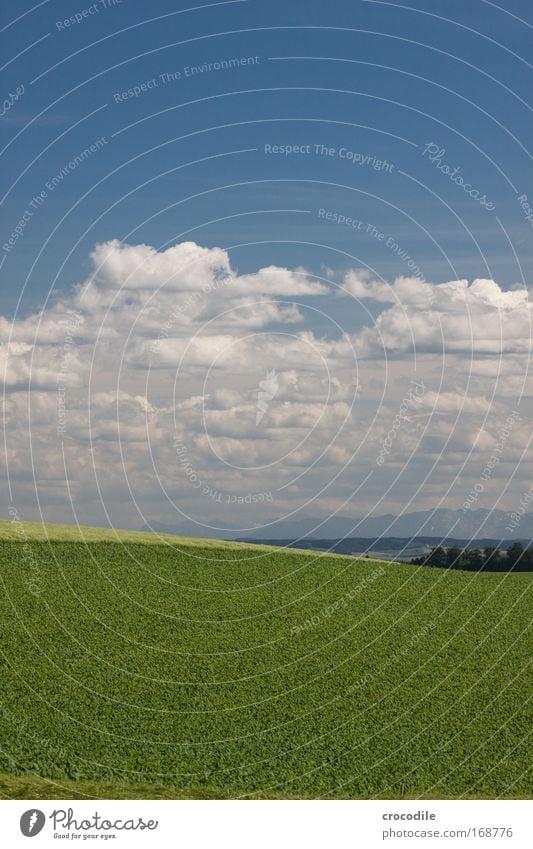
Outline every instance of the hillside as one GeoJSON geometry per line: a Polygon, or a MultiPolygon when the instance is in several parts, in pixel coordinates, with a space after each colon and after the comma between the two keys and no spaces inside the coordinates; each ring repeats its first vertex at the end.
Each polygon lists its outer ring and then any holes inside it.
{"type": "Polygon", "coordinates": [[[34,541],[43,542],[47,541],[66,542],[102,542],[135,543],[179,546],[226,547],[234,547],[234,543],[222,540],[200,539],[193,537],[178,537],[172,534],[161,532],[118,530],[111,528],[102,528],[61,524],[45,524],[34,522],[24,522],[8,520],[0,520],[0,541],[34,541]]]}
{"type": "Polygon", "coordinates": [[[410,797],[517,796],[529,794],[527,736],[529,732],[526,627],[529,620],[531,578],[526,574],[471,574],[242,544],[100,531],[3,523],[0,529],[1,614],[0,661],[0,795],[17,798],[48,791],[50,796],[143,797],[396,797],[403,782],[410,797]]]}

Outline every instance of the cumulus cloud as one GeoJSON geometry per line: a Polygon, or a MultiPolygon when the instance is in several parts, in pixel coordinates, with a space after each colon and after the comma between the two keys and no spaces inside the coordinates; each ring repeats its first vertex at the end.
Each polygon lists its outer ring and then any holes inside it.
{"type": "Polygon", "coordinates": [[[231,295],[262,295],[295,296],[326,294],[329,290],[324,285],[313,280],[305,270],[294,271],[273,265],[259,269],[256,273],[240,275],[232,267],[228,253],[222,248],[205,248],[193,242],[183,242],[159,251],[149,245],[126,245],[115,239],[105,243],[97,245],[91,256],[94,266],[93,283],[100,288],[118,290],[164,290],[177,292],[200,291],[213,291],[222,286],[227,287],[231,295]]]}
{"type": "Polygon", "coordinates": [[[359,299],[369,299],[382,303],[389,303],[413,306],[423,309],[429,308],[435,297],[434,293],[435,287],[417,277],[408,277],[400,276],[396,278],[393,284],[380,280],[373,279],[371,273],[364,269],[348,271],[344,276],[341,288],[342,293],[351,295],[359,299]]]}
{"type": "Polygon", "coordinates": [[[94,266],[93,283],[103,289],[132,290],[144,289],[151,290],[163,288],[175,291],[199,290],[212,285],[214,281],[233,276],[228,253],[220,248],[205,248],[193,242],[180,243],[161,251],[147,245],[128,245],[115,240],[97,245],[91,255],[94,266]]]}
{"type": "MultiPolygon", "coordinates": [[[[30,503],[36,477],[45,504],[64,506],[73,498],[87,521],[102,521],[93,511],[102,498],[116,523],[140,525],[143,515],[195,518],[201,536],[204,524],[248,528],[297,509],[316,516],[338,508],[361,516],[366,504],[349,500],[358,483],[370,474],[363,499],[373,499],[389,492],[383,511],[392,508],[409,479],[412,493],[436,460],[440,489],[429,480],[426,492],[442,492],[458,469],[476,479],[478,455],[496,442],[514,393],[521,394],[531,346],[531,306],[527,290],[505,290],[493,280],[455,281],[434,285],[418,278],[398,277],[390,284],[357,269],[347,271],[340,287],[319,282],[308,270],[268,266],[252,273],[236,271],[226,250],[184,242],[159,251],[149,245],[126,245],[114,240],[95,247],[89,278],[39,312],[11,320],[0,317],[0,370],[5,391],[3,411],[8,437],[5,456],[21,497],[30,503]],[[317,298],[324,313],[340,301],[323,297],[336,291],[346,298],[375,301],[378,314],[363,327],[350,327],[348,311],[342,330],[332,335],[317,329],[313,311],[306,311],[307,298],[317,298]],[[243,504],[237,517],[230,498],[262,493],[254,508],[243,504]],[[409,380],[416,377],[425,389],[413,400],[409,380]],[[391,442],[379,471],[375,461],[387,438],[391,442]],[[390,489],[400,470],[403,478],[390,489]]],[[[516,425],[505,446],[514,456],[527,431],[525,420],[516,425]]],[[[506,466],[503,454],[494,477],[506,466]]]]}
{"type": "Polygon", "coordinates": [[[0,374],[4,389],[17,390],[24,390],[31,386],[36,389],[52,390],[57,388],[58,376],[60,372],[65,380],[69,381],[71,385],[79,384],[79,375],[75,364],[71,358],[66,356],[62,357],[61,352],[56,346],[47,352],[37,345],[20,342],[8,342],[0,345],[0,374]]]}
{"type": "Polygon", "coordinates": [[[530,353],[532,348],[533,308],[529,290],[523,288],[505,291],[495,281],[488,279],[476,279],[470,284],[466,279],[437,284],[429,284],[417,278],[399,277],[391,284],[371,279],[367,274],[347,272],[342,288],[345,293],[360,299],[372,299],[381,303],[393,303],[392,307],[383,311],[378,317],[373,328],[364,328],[357,338],[360,353],[372,354],[387,351],[402,353],[414,350],[425,352],[451,352],[480,355],[523,354],[530,353]]]}

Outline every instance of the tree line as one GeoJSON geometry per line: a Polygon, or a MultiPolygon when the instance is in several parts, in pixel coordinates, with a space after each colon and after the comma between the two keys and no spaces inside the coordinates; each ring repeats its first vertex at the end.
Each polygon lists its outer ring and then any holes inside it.
{"type": "Polygon", "coordinates": [[[533,571],[533,548],[524,549],[523,545],[517,542],[510,545],[505,552],[493,547],[488,547],[481,549],[462,549],[458,546],[453,546],[449,548],[437,547],[433,548],[429,554],[410,560],[410,564],[473,571],[533,571]]]}

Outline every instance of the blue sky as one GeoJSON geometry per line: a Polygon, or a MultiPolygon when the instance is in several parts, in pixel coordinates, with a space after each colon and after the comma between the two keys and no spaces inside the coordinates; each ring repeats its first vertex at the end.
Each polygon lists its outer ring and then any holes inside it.
{"type": "Polygon", "coordinates": [[[65,28],[62,20],[91,6],[50,1],[10,25],[11,19],[31,7],[7,2],[2,13],[9,65],[5,71],[4,91],[12,92],[23,83],[26,91],[3,121],[4,185],[9,194],[3,209],[4,228],[9,234],[35,194],[75,156],[102,135],[108,140],[105,149],[68,176],[49,196],[3,264],[2,310],[12,310],[25,282],[27,307],[43,300],[55,275],[59,288],[83,278],[93,243],[115,237],[162,246],[194,227],[195,238],[207,245],[231,245],[260,240],[268,243],[233,251],[240,269],[272,262],[340,268],[348,263],[342,252],[352,254],[385,276],[399,271],[394,256],[366,233],[318,221],[316,211],[322,207],[368,222],[393,235],[430,280],[443,281],[455,276],[493,276],[509,286],[531,272],[531,230],[516,199],[530,188],[531,160],[524,150],[531,136],[531,113],[520,99],[528,101],[527,62],[532,30],[511,15],[529,19],[527,2],[505,3],[505,13],[492,3],[422,2],[397,8],[395,3],[351,2],[323,2],[250,2],[207,4],[189,12],[190,4],[155,2],[149,5],[124,0],[65,28]],[[264,155],[265,143],[344,147],[394,163],[394,173],[381,173],[335,157],[264,155]],[[496,205],[491,213],[464,195],[421,154],[430,141],[447,151],[442,161],[459,168],[469,182],[496,205]],[[184,77],[184,68],[234,57],[260,57],[257,65],[184,77]],[[123,102],[114,102],[114,95],[155,78],[159,85],[123,102]],[[274,212],[205,223],[258,208],[307,210],[303,212],[274,212]],[[183,78],[163,84],[159,75],[178,71],[183,78]],[[184,199],[214,189],[218,191],[189,201],[184,199]],[[303,243],[311,240],[325,246],[316,250],[303,243]]]}
{"type": "Polygon", "coordinates": [[[200,4],[111,0],[23,3],[3,3],[2,220],[0,259],[0,361],[4,366],[8,496],[29,516],[137,527],[153,517],[199,533],[253,527],[288,516],[379,513],[443,506],[459,508],[474,490],[476,506],[513,510],[526,486],[531,420],[530,376],[533,191],[531,176],[531,7],[525,0],[423,2],[252,0],[200,4]],[[502,446],[481,491],[476,490],[488,454],[502,446]],[[415,377],[424,384],[420,396],[411,394],[415,377]],[[514,409],[512,433],[501,436],[514,409]],[[231,498],[248,498],[236,512],[231,498]]]}

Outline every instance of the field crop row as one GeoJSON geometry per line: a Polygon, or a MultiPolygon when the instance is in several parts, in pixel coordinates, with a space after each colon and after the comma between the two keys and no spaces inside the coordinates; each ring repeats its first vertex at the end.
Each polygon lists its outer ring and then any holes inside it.
{"type": "Polygon", "coordinates": [[[33,774],[55,780],[166,785],[177,793],[209,794],[221,789],[230,796],[395,797],[402,782],[411,796],[510,796],[528,794],[528,626],[531,579],[527,574],[471,574],[272,549],[159,545],[28,541],[0,543],[1,609],[0,770],[15,775],[33,774]],[[38,577],[38,592],[28,590],[28,574],[38,577]]]}

